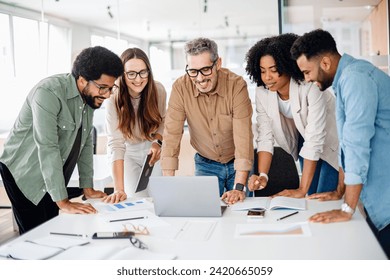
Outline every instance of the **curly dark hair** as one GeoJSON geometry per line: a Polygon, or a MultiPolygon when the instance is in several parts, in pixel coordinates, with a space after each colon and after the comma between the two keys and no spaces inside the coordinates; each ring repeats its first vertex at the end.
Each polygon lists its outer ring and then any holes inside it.
{"type": "Polygon", "coordinates": [[[274,58],[279,75],[283,74],[293,78],[298,84],[304,78],[295,61],[290,56],[290,49],[294,42],[299,36],[292,33],[287,33],[281,35],[265,38],[256,43],[253,47],[251,47],[246,55],[246,60],[247,64],[245,69],[251,80],[257,84],[257,86],[265,86],[265,85],[261,78],[260,59],[264,56],[269,55],[274,58]]]}
{"type": "Polygon", "coordinates": [[[295,41],[291,49],[291,55],[294,60],[297,60],[301,55],[305,55],[307,59],[311,59],[313,57],[326,53],[338,54],[335,40],[329,32],[321,29],[316,29],[303,35],[295,41]]]}
{"type": "Polygon", "coordinates": [[[100,78],[102,74],[105,74],[116,78],[120,76],[123,72],[123,66],[121,60],[118,55],[107,49],[103,47],[99,46],[91,47],[82,50],[73,63],[72,74],[77,80],[80,75],[88,81],[92,80],[96,80],[100,78]]]}

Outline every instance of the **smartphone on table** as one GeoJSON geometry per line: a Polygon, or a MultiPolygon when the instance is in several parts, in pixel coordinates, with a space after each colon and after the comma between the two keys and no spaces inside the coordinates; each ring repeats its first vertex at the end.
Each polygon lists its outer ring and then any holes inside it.
{"type": "Polygon", "coordinates": [[[134,232],[129,231],[127,232],[97,232],[93,234],[92,239],[116,239],[129,238],[130,236],[134,236],[134,232]]]}
{"type": "Polygon", "coordinates": [[[250,209],[249,211],[248,209],[247,216],[249,218],[263,218],[265,215],[265,209],[250,209]]]}

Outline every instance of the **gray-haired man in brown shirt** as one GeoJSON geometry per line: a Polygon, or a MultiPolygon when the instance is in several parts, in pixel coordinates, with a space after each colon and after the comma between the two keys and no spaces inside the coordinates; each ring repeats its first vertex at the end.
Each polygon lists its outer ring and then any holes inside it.
{"type": "Polygon", "coordinates": [[[184,123],[187,120],[191,144],[197,152],[195,156],[195,176],[218,176],[219,182],[220,194],[226,202],[231,204],[245,199],[246,185],[248,174],[253,164],[253,156],[252,109],[246,83],[243,78],[225,68],[221,68],[221,59],[218,55],[217,45],[214,41],[204,38],[198,38],[186,43],[185,48],[187,62],[186,74],[176,80],[173,85],[165,121],[164,134],[164,141],[161,158],[161,165],[164,176],[174,176],[178,166],[178,158],[184,123]]]}

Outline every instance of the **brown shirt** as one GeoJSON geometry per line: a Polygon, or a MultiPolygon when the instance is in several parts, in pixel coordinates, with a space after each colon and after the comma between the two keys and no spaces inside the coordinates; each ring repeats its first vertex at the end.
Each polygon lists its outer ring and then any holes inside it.
{"type": "Polygon", "coordinates": [[[178,158],[184,123],[187,119],[191,145],[202,156],[221,163],[226,163],[235,158],[234,169],[240,171],[250,171],[253,164],[253,156],[252,109],[246,83],[242,77],[226,69],[222,68],[218,72],[218,82],[215,90],[207,94],[200,93],[187,75],[178,78],[173,85],[166,116],[164,130],[164,143],[161,158],[161,168],[168,170],[178,170],[178,158]]]}

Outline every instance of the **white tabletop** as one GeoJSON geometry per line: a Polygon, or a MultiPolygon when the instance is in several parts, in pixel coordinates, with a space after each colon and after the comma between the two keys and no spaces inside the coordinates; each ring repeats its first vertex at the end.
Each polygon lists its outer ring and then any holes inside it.
{"type": "MultiPolygon", "coordinates": [[[[302,222],[306,223],[309,217],[316,212],[333,209],[340,207],[341,201],[320,202],[308,199],[308,210],[280,221],[276,221],[277,218],[292,212],[291,210],[281,210],[267,211],[265,218],[256,221],[250,220],[246,217],[246,212],[232,211],[229,207],[221,218],[161,218],[169,225],[151,229],[151,234],[147,236],[137,236],[148,245],[150,250],[156,253],[169,254],[174,254],[177,259],[195,260],[214,259],[233,259],[252,260],[256,259],[273,260],[339,260],[343,259],[350,260],[371,260],[386,259],[385,255],[362,215],[357,211],[349,222],[327,224],[307,223],[310,230],[310,236],[272,236],[238,237],[234,234],[238,225],[257,224],[289,224],[302,222]],[[202,233],[201,238],[197,238],[197,225],[201,228],[206,223],[216,224],[207,236],[202,233]],[[188,234],[186,238],[182,238],[181,233],[190,222],[193,233],[188,234]]],[[[26,239],[33,240],[53,232],[81,233],[90,236],[95,232],[113,231],[111,225],[103,220],[99,214],[91,215],[76,215],[62,214],[12,241],[10,243],[18,242],[26,239]]],[[[84,250],[98,245],[129,246],[129,239],[91,240],[91,244],[83,246],[84,250]]]]}

